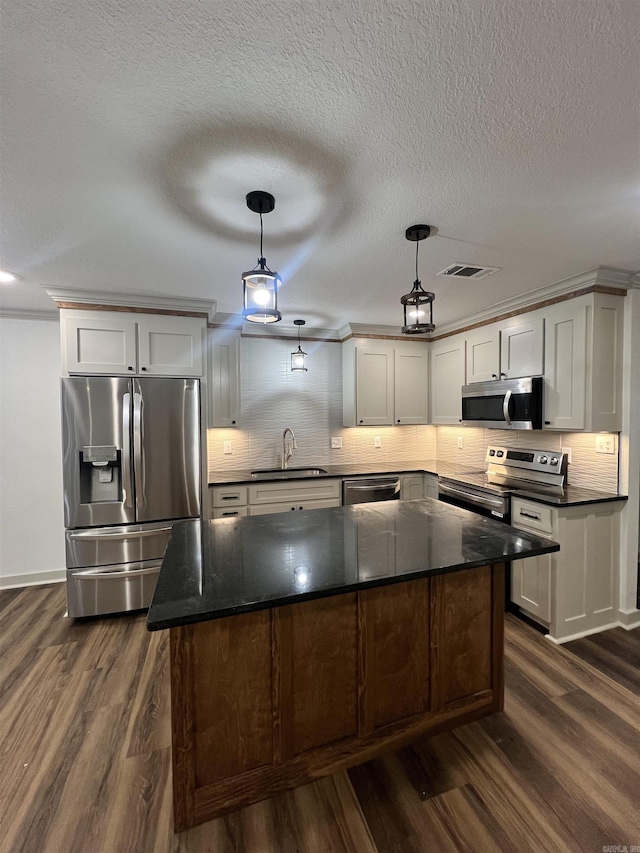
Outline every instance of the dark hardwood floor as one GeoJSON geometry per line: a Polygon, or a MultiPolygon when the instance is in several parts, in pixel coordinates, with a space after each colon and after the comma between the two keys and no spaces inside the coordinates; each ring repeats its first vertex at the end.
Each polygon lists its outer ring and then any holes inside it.
{"type": "Polygon", "coordinates": [[[64,619],[64,586],[53,585],[0,593],[0,852],[5,853],[286,853],[440,853],[444,851],[532,851],[599,853],[608,845],[640,845],[640,707],[638,669],[640,629],[630,632],[620,629],[559,648],[524,624],[507,617],[506,711],[304,787],[178,835],[172,831],[167,633],[147,634],[142,614],[75,624],[64,619]]]}

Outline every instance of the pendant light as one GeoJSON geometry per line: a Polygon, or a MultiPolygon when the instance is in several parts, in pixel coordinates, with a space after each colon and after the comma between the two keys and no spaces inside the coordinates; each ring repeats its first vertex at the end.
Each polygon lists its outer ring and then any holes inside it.
{"type": "Polygon", "coordinates": [[[422,334],[434,331],[432,304],[435,298],[435,293],[424,291],[418,278],[418,256],[419,242],[427,238],[430,233],[430,225],[419,224],[407,228],[405,235],[407,240],[416,242],[416,278],[411,292],[401,297],[404,310],[404,323],[402,330],[403,335],[422,334]],[[428,307],[428,322],[427,319],[427,305],[428,307]]]}
{"type": "Polygon", "coordinates": [[[305,321],[301,319],[297,319],[292,322],[298,327],[298,349],[291,354],[291,372],[307,372],[307,369],[305,365],[305,360],[307,355],[308,354],[301,350],[300,341],[300,327],[305,325],[305,321]]]}
{"type": "Polygon", "coordinates": [[[242,316],[247,321],[266,324],[280,321],[282,316],[277,307],[277,292],[281,281],[278,273],[270,270],[266,264],[266,260],[263,256],[263,214],[271,212],[275,207],[275,198],[270,194],[263,191],[254,191],[247,194],[246,199],[247,207],[253,212],[260,213],[260,255],[257,266],[253,270],[242,273],[243,289],[243,307],[242,316]]]}

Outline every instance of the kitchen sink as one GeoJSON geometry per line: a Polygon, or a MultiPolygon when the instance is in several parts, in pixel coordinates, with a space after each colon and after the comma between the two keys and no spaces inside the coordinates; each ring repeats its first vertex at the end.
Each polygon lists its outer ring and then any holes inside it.
{"type": "Polygon", "coordinates": [[[306,468],[293,468],[283,469],[279,468],[251,471],[251,478],[262,480],[271,480],[305,478],[320,476],[328,473],[325,469],[317,467],[310,467],[306,468]]]}

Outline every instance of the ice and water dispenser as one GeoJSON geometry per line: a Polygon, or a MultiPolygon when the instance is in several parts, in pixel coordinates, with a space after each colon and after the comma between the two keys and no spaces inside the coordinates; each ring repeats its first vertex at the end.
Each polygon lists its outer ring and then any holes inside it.
{"type": "Polygon", "coordinates": [[[83,446],[80,456],[80,499],[82,504],[98,503],[122,500],[121,473],[121,451],[114,445],[83,446]]]}

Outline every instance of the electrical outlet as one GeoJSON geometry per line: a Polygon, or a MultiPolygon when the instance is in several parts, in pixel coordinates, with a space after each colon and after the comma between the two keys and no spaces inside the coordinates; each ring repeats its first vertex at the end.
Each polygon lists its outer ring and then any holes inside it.
{"type": "Polygon", "coordinates": [[[224,441],[223,445],[224,449],[224,454],[227,455],[232,455],[233,453],[233,442],[231,441],[224,441]]]}
{"type": "Polygon", "coordinates": [[[458,436],[457,439],[457,448],[459,449],[463,449],[463,438],[462,436],[458,436]]]}
{"type": "Polygon", "coordinates": [[[561,447],[561,453],[566,454],[567,456],[567,462],[571,464],[572,458],[571,447],[561,447]]]}
{"type": "Polygon", "coordinates": [[[374,439],[374,448],[381,448],[381,437],[379,436],[375,436],[374,439]]]}
{"type": "Polygon", "coordinates": [[[331,448],[334,449],[338,449],[342,448],[342,438],[340,437],[331,437],[331,448]]]}
{"type": "Polygon", "coordinates": [[[615,454],[615,436],[611,434],[596,435],[596,452],[606,454],[615,454]]]}

